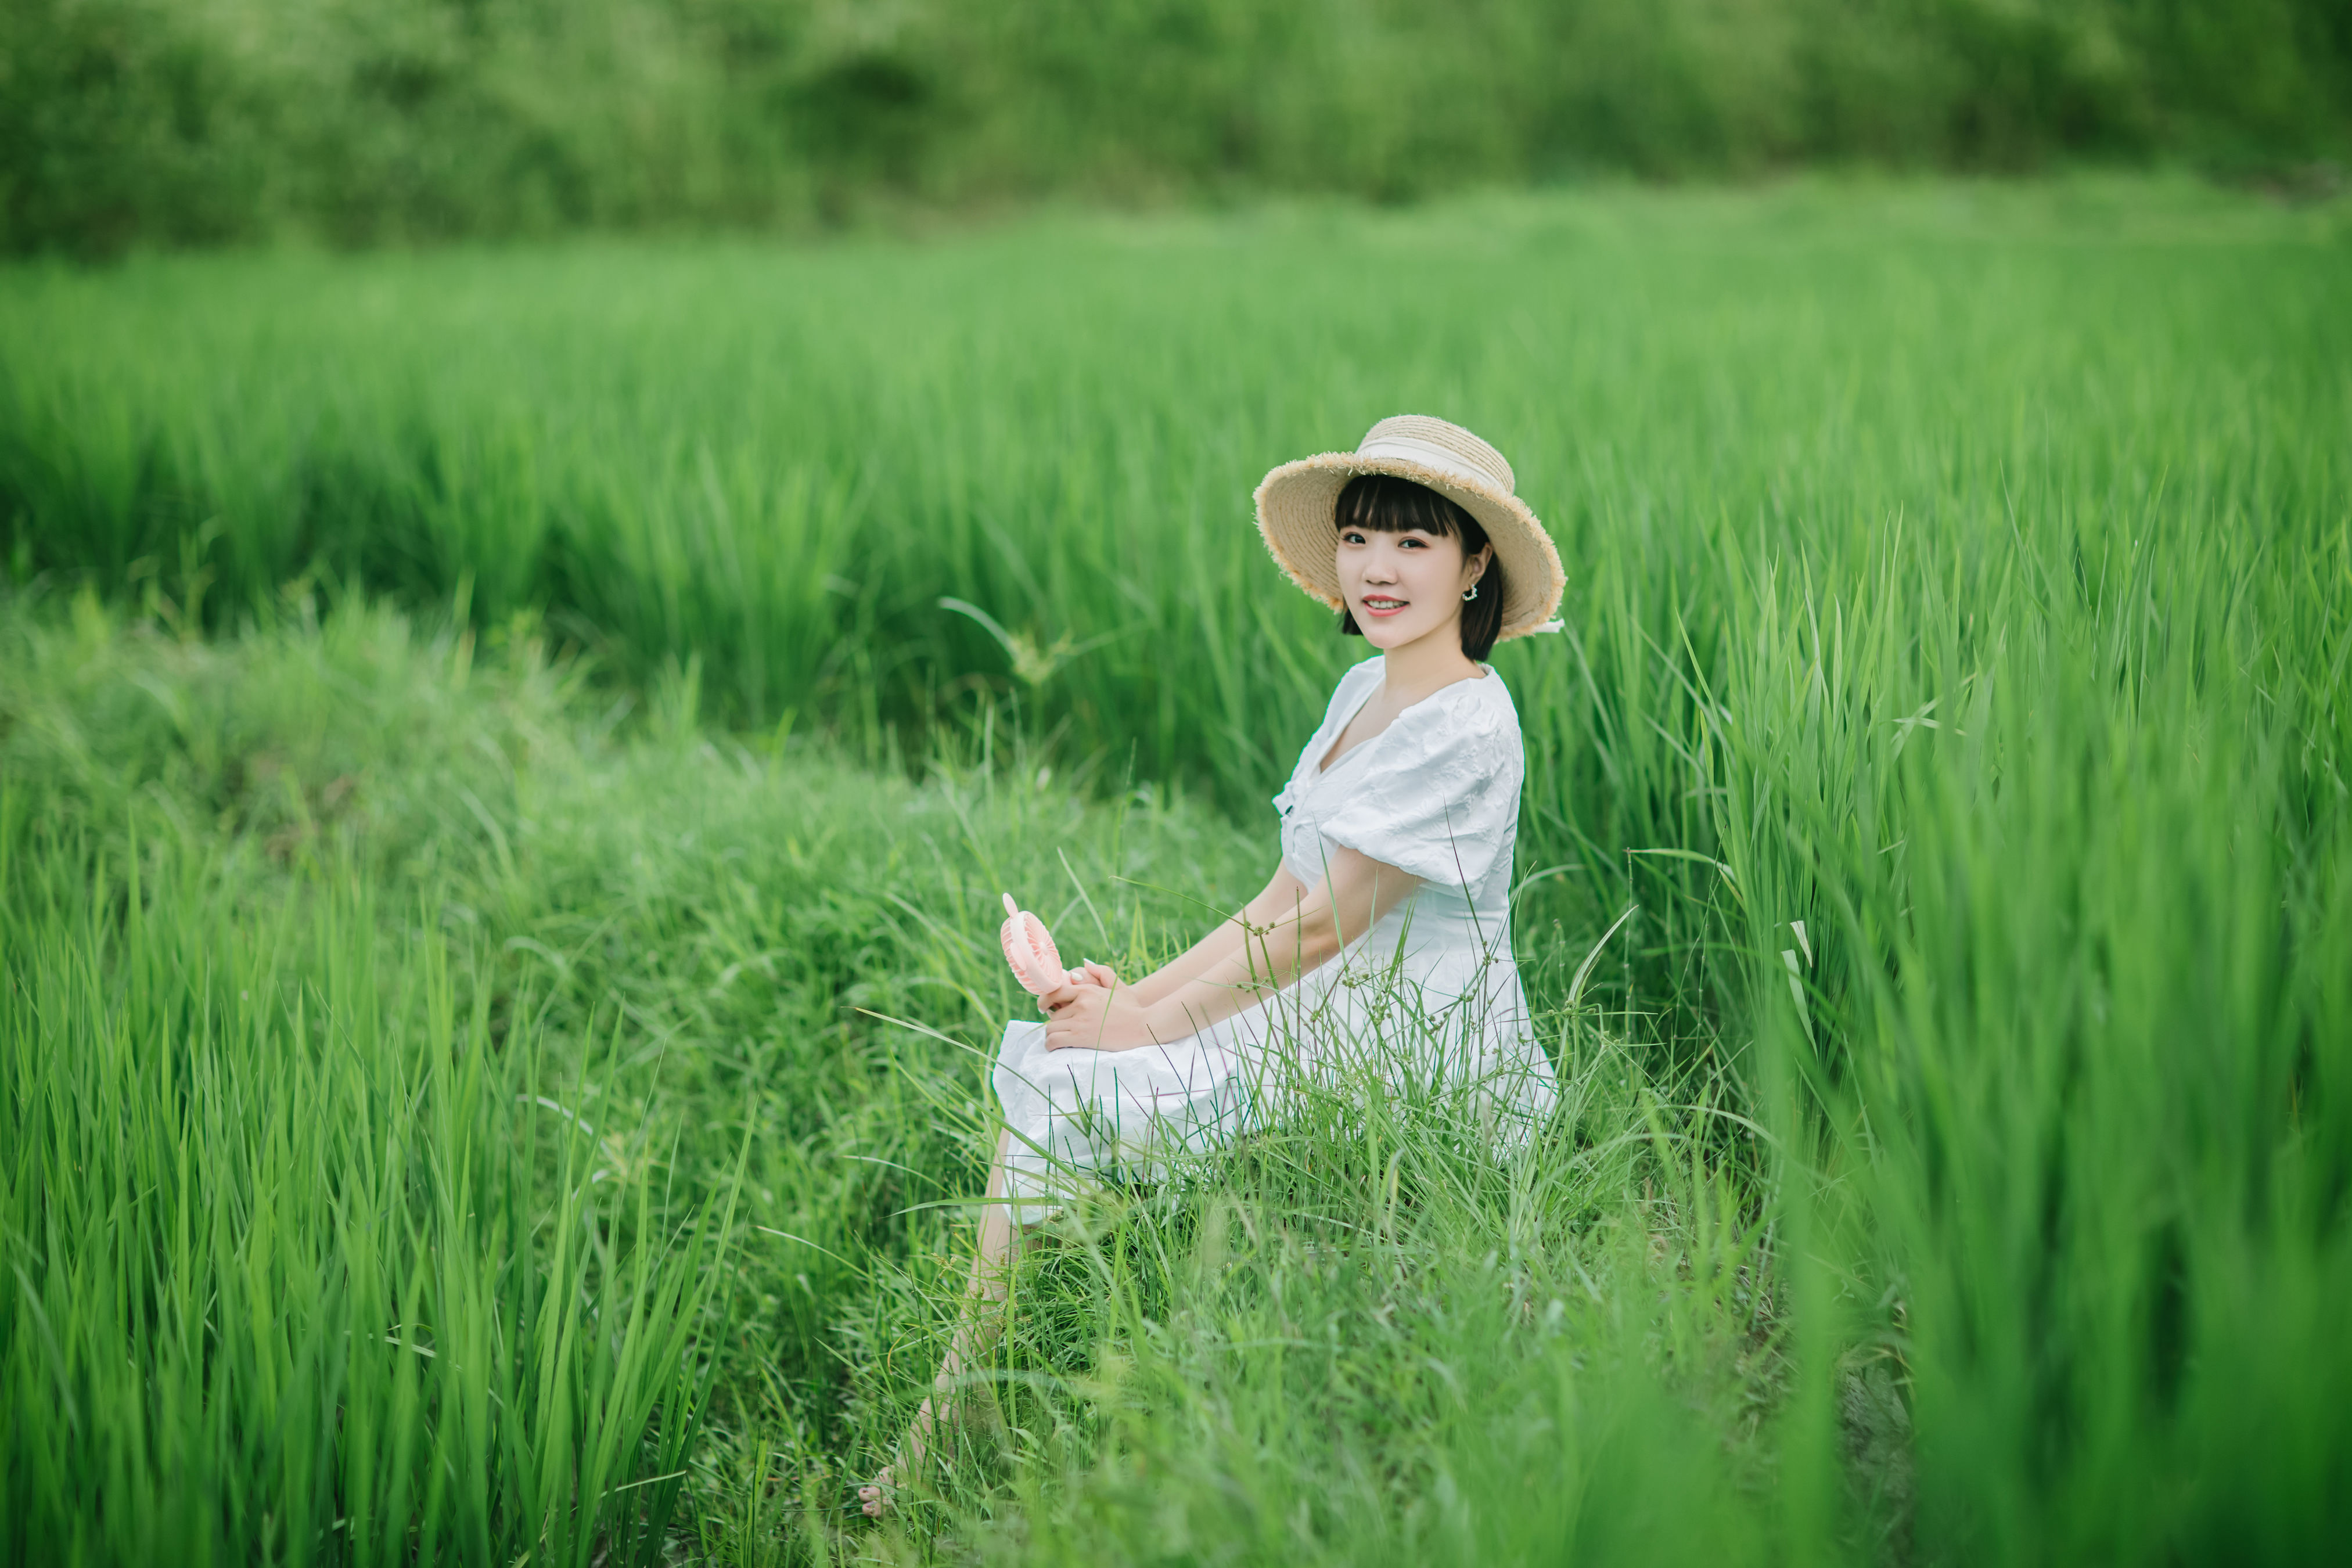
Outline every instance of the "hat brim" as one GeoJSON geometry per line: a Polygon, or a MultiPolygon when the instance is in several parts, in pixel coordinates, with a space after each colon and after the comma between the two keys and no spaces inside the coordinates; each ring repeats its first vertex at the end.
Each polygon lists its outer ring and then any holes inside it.
{"type": "Polygon", "coordinates": [[[1271,469],[1254,493],[1258,526],[1274,560],[1301,589],[1335,611],[1345,608],[1337,567],[1336,502],[1349,480],[1365,474],[1389,475],[1412,480],[1453,500],[1475,518],[1487,533],[1504,574],[1506,594],[1498,641],[1534,633],[1550,620],[1564,590],[1564,574],[1555,545],[1531,510],[1515,495],[1410,459],[1349,453],[1319,454],[1271,469]]]}

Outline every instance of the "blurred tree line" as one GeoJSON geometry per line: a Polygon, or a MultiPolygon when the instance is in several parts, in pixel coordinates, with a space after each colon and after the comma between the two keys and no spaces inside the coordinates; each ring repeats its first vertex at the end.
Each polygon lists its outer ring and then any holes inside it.
{"type": "Polygon", "coordinates": [[[1184,193],[1320,188],[1400,200],[1458,183],[1540,180],[1608,170],[1655,176],[1726,174],[1821,160],[2013,170],[2059,157],[2176,156],[2248,172],[2339,154],[2352,125],[2352,0],[0,0],[0,250],[102,253],[130,245],[214,242],[297,231],[346,243],[605,226],[825,222],[876,199],[960,203],[1052,192],[1127,200],[1184,193]]]}

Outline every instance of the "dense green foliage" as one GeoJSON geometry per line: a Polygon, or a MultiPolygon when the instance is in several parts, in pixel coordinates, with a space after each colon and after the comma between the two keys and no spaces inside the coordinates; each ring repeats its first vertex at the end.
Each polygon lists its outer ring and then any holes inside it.
{"type": "MultiPolygon", "coordinates": [[[[41,633],[10,617],[0,710],[0,952],[5,959],[0,1217],[17,1289],[0,1310],[8,1479],[0,1550],[10,1562],[510,1561],[524,1548],[578,1562],[600,1543],[655,1548],[693,1436],[698,1380],[682,1365],[715,1289],[735,1188],[689,1205],[657,1182],[645,1128],[575,1117],[585,1062],[550,1057],[544,1018],[459,978],[469,950],[434,860],[466,812],[503,772],[468,742],[525,740],[462,680],[418,680],[425,653],[361,617],[267,659],[126,640],[87,602],[41,633]]],[[[549,682],[524,678],[507,695],[526,721],[550,704],[549,682]]]]}
{"type": "Polygon", "coordinates": [[[826,1514],[928,1378],[986,1127],[978,1058],[1014,1004],[988,941],[1000,885],[1125,964],[1146,962],[1265,871],[1264,793],[1351,648],[1276,578],[1246,520],[1256,475],[1406,408],[1455,416],[1498,441],[1570,563],[1567,635],[1499,649],[1529,741],[1519,931],[1572,1103],[1532,1148],[1489,1158],[1444,1103],[1340,1106],[1097,1214],[1036,1256],[980,1424],[903,1544],[1034,1561],[1559,1561],[1572,1552],[1777,1560],[2311,1561],[2345,1529],[2352,1355],[2335,1321],[2352,1267],[2352,356],[2346,218],[2163,184],[1492,200],[1388,216],[1318,209],[1153,223],[1054,221],[936,246],[616,247],[421,257],[195,258],[0,278],[0,474],[16,591],[0,673],[3,1240],[22,1283],[0,1314],[9,1444],[76,1458],[11,1471],[7,1517],[50,1539],[95,1494],[182,1510],[200,1485],[224,1555],[350,1551],[319,1529],[428,1481],[454,1410],[497,1407],[512,1463],[410,1512],[418,1539],[591,1552],[598,1528],[659,1521],[673,1444],[696,1436],[671,1528],[723,1558],[855,1549],[826,1514]],[[415,1447],[335,1458],[296,1500],[239,1391],[281,1384],[337,1394],[415,1447]],[[465,1159],[514,1208],[595,1238],[593,1258],[510,1223],[451,1282],[402,1277],[471,1213],[436,1206],[465,1159]],[[506,1361],[386,1356],[327,1379],[321,1342],[364,1321],[398,1339],[449,1300],[473,1300],[506,1361]],[[246,1339],[168,1299],[183,1261],[289,1285],[277,1336],[246,1339]],[[533,1384],[631,1389],[576,1495],[548,1472],[588,1452],[533,1384]],[[178,1236],[182,1160],[210,1169],[268,1225],[178,1236]],[[258,1128],[306,1115],[333,1205],[263,1203],[289,1158],[258,1128]],[[186,1037],[184,1081],[129,1055],[49,1045],[186,1037]],[[636,1304],[690,1351],[638,1354],[613,1321],[636,1304]],[[567,1268],[589,1333],[534,1343],[567,1268]],[[396,1193],[361,1154],[406,1136],[423,1163],[396,1193]],[[1580,995],[1570,978],[1629,903],[1580,995]]]}
{"type": "Polygon", "coordinates": [[[2182,157],[2231,172],[2276,174],[2352,147],[2352,23],[2332,0],[1486,0],[1433,7],[1379,0],[1007,0],[986,5],[782,0],[10,0],[0,25],[0,250],[91,252],[299,231],[344,242],[622,226],[812,225],[880,205],[961,205],[1065,192],[1129,202],[1188,194],[1335,190],[1388,200],[1614,170],[1653,175],[1752,173],[1811,160],[2012,169],[2067,157],[2182,157]]]}

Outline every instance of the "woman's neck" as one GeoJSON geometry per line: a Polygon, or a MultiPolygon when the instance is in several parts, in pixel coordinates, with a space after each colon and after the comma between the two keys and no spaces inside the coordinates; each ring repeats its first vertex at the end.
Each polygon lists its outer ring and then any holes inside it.
{"type": "Polygon", "coordinates": [[[1389,690],[1407,705],[1457,681],[1483,675],[1480,666],[1462,653],[1458,623],[1449,623],[1412,642],[1383,652],[1383,679],[1389,690]]]}

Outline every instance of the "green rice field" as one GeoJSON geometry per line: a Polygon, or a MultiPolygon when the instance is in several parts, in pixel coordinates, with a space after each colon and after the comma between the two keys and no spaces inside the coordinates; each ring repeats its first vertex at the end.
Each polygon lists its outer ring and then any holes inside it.
{"type": "Polygon", "coordinates": [[[1141,217],[1045,212],[990,227],[794,244],[684,238],[352,255],[283,250],[0,268],[0,1558],[12,1563],[2057,1563],[2325,1561],[2352,1514],[2352,203],[2289,204],[2154,176],[2023,184],[1800,182],[1741,192],[1591,189],[1386,209],[1307,203],[1141,217]],[[1087,956],[1144,969],[1262,883],[1275,853],[1269,795],[1358,644],[1277,576],[1249,521],[1256,479],[1400,411],[1456,418],[1501,447],[1567,563],[1566,631],[1497,649],[1527,733],[1516,940],[1568,1093],[1538,1139],[1497,1152],[1449,1107],[1372,1080],[1221,1155],[1107,1196],[1025,1255],[1013,1321],[936,1476],[879,1528],[845,1508],[925,1391],[957,1306],[988,1149],[985,1053],[1024,1003],[992,942],[1005,888],[1087,956]]]}

